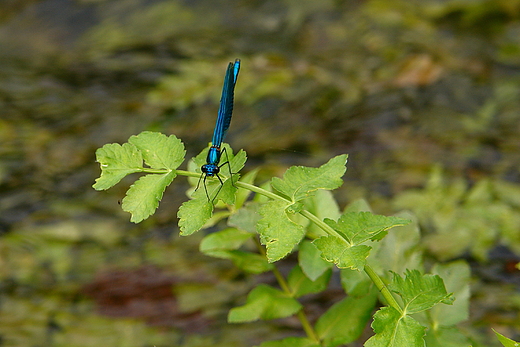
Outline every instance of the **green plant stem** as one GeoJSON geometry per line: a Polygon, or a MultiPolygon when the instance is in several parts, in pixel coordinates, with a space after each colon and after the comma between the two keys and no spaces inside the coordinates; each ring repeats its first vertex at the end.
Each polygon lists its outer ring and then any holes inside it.
{"type": "Polygon", "coordinates": [[[159,174],[166,174],[171,172],[173,170],[165,169],[160,169],[144,168],[140,168],[138,172],[148,173],[159,174]]]}
{"type": "Polygon", "coordinates": [[[284,201],[290,203],[291,203],[291,201],[279,195],[251,184],[246,183],[238,181],[237,183],[236,181],[236,185],[241,188],[247,189],[256,193],[263,195],[272,199],[284,201]]]}
{"type": "MultiPolygon", "coordinates": [[[[288,294],[291,294],[289,287],[287,283],[284,278],[274,264],[273,265],[273,272],[282,290],[288,294]]],[[[255,237],[255,242],[258,250],[261,255],[265,257],[266,257],[265,249],[264,248],[261,244],[257,237],[256,239],[255,237]]]]}
{"type": "Polygon", "coordinates": [[[298,311],[297,315],[301,323],[304,330],[309,338],[318,343],[320,343],[320,341],[313,328],[307,318],[302,308],[300,311],[298,311]]]}
{"type": "MultiPolygon", "coordinates": [[[[388,304],[397,310],[398,312],[403,313],[402,309],[391,293],[377,273],[367,264],[365,264],[364,270],[382,294],[388,304]]],[[[301,210],[300,214],[313,222],[328,234],[339,238],[349,243],[351,243],[315,215],[306,210],[301,210]]],[[[273,199],[285,201],[289,203],[293,202],[279,195],[248,183],[238,181],[236,184],[238,187],[246,189],[273,199]]],[[[200,177],[200,174],[181,170],[177,170],[177,174],[194,177],[200,177]]],[[[274,273],[285,292],[284,284],[289,294],[287,285],[279,272],[277,277],[277,269],[274,273]]],[[[314,331],[311,332],[314,334],[308,334],[310,337],[315,335],[314,331]]],[[[302,320],[302,325],[305,324],[302,320]]]]}
{"type": "MultiPolygon", "coordinates": [[[[302,309],[302,310],[298,311],[297,316],[302,326],[308,337],[318,343],[320,342],[318,337],[302,309]]],[[[292,293],[287,282],[276,266],[273,266],[273,273],[276,277],[277,281],[282,289],[287,295],[292,296],[292,293]]],[[[265,257],[266,257],[265,249],[262,246],[257,238],[255,238],[255,242],[260,253],[265,257]]]]}
{"type": "Polygon", "coordinates": [[[389,290],[382,280],[372,268],[370,265],[366,264],[365,263],[364,270],[370,278],[374,283],[385,299],[389,305],[396,309],[400,314],[404,314],[402,309],[389,290]]]}
{"type": "Polygon", "coordinates": [[[353,246],[349,240],[347,240],[335,230],[328,225],[316,216],[310,212],[306,210],[303,210],[299,213],[308,219],[313,222],[328,234],[339,238],[347,242],[352,246],[353,246]]]}
{"type": "Polygon", "coordinates": [[[179,175],[191,177],[199,178],[201,175],[202,174],[194,172],[182,170],[176,170],[176,173],[179,175]]]}
{"type": "MultiPolygon", "coordinates": [[[[389,290],[382,280],[374,270],[369,265],[365,263],[364,270],[382,294],[386,300],[388,304],[394,308],[402,314],[403,313],[402,309],[389,290]]],[[[318,225],[321,229],[325,231],[329,234],[332,234],[344,240],[346,239],[337,233],[336,231],[310,212],[305,210],[304,210],[299,213],[301,214],[318,225]]]]}
{"type": "MultiPolygon", "coordinates": [[[[404,312],[389,290],[377,273],[367,264],[365,264],[364,270],[382,294],[388,304],[401,313],[404,312]]],[[[301,210],[300,214],[313,222],[328,234],[339,238],[349,243],[351,243],[323,221],[313,214],[306,210],[301,210]]],[[[239,182],[237,182],[237,185],[244,188],[274,199],[285,200],[283,201],[291,202],[283,197],[250,184],[239,182]]]]}

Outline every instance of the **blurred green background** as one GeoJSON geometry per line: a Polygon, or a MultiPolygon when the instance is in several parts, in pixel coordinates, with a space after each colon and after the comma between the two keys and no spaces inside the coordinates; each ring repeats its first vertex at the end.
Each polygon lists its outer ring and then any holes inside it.
{"type": "MultiPolygon", "coordinates": [[[[272,277],[247,277],[237,271],[231,264],[202,256],[197,251],[202,232],[186,239],[178,236],[176,212],[189,185],[180,177],[168,189],[155,216],[135,226],[117,204],[132,181],[127,179],[108,192],[97,192],[90,188],[99,173],[94,151],[106,143],[121,142],[146,129],[176,135],[184,141],[190,158],[208,145],[214,125],[226,63],[240,57],[243,63],[236,90],[234,117],[226,140],[236,150],[245,149],[250,157],[244,173],[261,165],[260,183],[294,165],[319,166],[338,153],[350,153],[345,185],[334,194],[342,206],[359,198],[367,199],[376,213],[391,214],[406,208],[418,215],[429,259],[436,262],[464,258],[473,266],[471,318],[460,328],[474,340],[474,346],[497,346],[491,328],[519,341],[520,273],[514,266],[520,255],[520,0],[288,0],[278,1],[70,0],[9,0],[1,2],[0,23],[0,346],[246,346],[300,332],[297,322],[292,320],[235,325],[225,324],[227,310],[239,302],[256,281],[273,281],[272,277]]],[[[306,304],[319,314],[342,296],[339,285],[306,304]]]]}

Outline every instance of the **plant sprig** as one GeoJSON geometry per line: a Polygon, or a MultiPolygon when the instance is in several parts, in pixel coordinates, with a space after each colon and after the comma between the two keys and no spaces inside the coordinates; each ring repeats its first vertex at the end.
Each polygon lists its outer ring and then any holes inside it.
{"type": "MultiPolygon", "coordinates": [[[[364,329],[376,304],[379,292],[387,305],[376,312],[372,326],[375,334],[364,344],[371,347],[388,346],[424,346],[426,340],[434,346],[454,337],[465,343],[465,338],[458,332],[447,334],[437,329],[443,326],[452,326],[463,319],[453,319],[449,322],[442,316],[429,314],[430,319],[422,319],[422,314],[436,309],[439,303],[452,305],[453,295],[448,293],[441,277],[437,274],[423,274],[421,269],[405,269],[404,277],[394,272],[392,277],[385,276],[393,269],[376,260],[383,255],[381,242],[387,236],[390,229],[407,225],[412,221],[403,217],[377,215],[351,207],[341,214],[329,191],[340,187],[346,169],[347,155],[336,156],[318,168],[298,166],[289,168],[282,178],[275,178],[261,187],[254,185],[256,170],[241,177],[237,174],[246,162],[246,153],[242,150],[234,154],[229,146],[224,143],[231,170],[221,170],[222,188],[218,179],[209,177],[205,182],[209,196],[219,193],[217,206],[226,207],[222,212],[213,213],[215,207],[203,189],[191,190],[191,199],[182,204],[178,212],[181,235],[188,236],[227,217],[230,228],[207,235],[201,242],[200,249],[206,255],[230,260],[243,271],[254,274],[272,271],[281,289],[262,284],[251,290],[244,305],[232,308],[227,319],[231,323],[244,323],[260,319],[267,320],[297,315],[307,336],[262,343],[260,347],[305,346],[331,347],[355,341],[364,329]],[[347,297],[330,308],[312,325],[298,299],[306,294],[321,292],[327,288],[334,266],[340,269],[347,297]],[[298,263],[285,279],[274,264],[293,252],[298,252],[298,263]],[[252,240],[257,244],[258,253],[242,246],[252,240]],[[369,262],[369,257],[375,247],[376,253],[371,261],[376,261],[377,271],[369,262]],[[363,269],[367,277],[357,276],[363,269]],[[252,193],[256,193],[252,201],[247,197],[252,193]]],[[[122,205],[123,210],[131,213],[131,221],[137,223],[147,218],[155,212],[166,188],[178,176],[187,176],[194,187],[201,179],[200,167],[205,161],[207,148],[188,163],[188,171],[177,169],[184,160],[185,151],[182,142],[175,137],[152,132],[144,132],[130,138],[128,144],[107,144],[95,152],[103,173],[93,186],[98,190],[108,189],[131,173],[145,173],[128,190],[122,205]]],[[[466,264],[454,264],[451,270],[462,272],[466,264]]]]}

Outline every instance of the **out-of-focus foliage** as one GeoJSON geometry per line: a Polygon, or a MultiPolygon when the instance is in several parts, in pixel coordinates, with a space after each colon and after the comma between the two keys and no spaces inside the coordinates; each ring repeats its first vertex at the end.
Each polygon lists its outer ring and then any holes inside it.
{"type": "Polygon", "coordinates": [[[489,249],[498,242],[508,246],[520,254],[520,186],[500,181],[494,181],[483,179],[469,189],[463,179],[459,179],[451,183],[445,183],[441,169],[437,167],[432,173],[425,189],[421,190],[403,192],[396,197],[393,202],[397,209],[409,209],[416,213],[425,231],[430,231],[425,240],[427,247],[440,259],[449,259],[462,256],[468,249],[478,260],[486,260],[489,249]]]}
{"type": "MultiPolygon", "coordinates": [[[[378,214],[392,207],[391,197],[405,190],[424,186],[434,162],[443,166],[446,183],[399,195],[421,215],[430,253],[443,259],[469,249],[481,261],[499,241],[518,254],[518,183],[520,179],[520,0],[456,0],[276,1],[76,0],[3,0],[0,21],[0,285],[2,339],[15,345],[43,344],[45,336],[74,333],[73,325],[89,332],[76,335],[80,341],[99,336],[91,345],[124,345],[125,341],[104,339],[95,326],[149,336],[142,322],[95,318],[91,304],[75,304],[81,286],[107,267],[136,267],[148,261],[178,273],[202,272],[208,265],[194,265],[195,246],[175,239],[178,249],[167,243],[176,223],[175,212],[185,196],[182,185],[170,186],[156,215],[141,232],[128,225],[118,203],[127,187],[100,194],[90,188],[98,174],[93,151],[106,143],[120,142],[144,130],[155,130],[181,137],[192,155],[206,146],[210,138],[218,105],[223,69],[233,58],[242,58],[243,66],[236,91],[235,114],[227,139],[233,147],[248,150],[250,164],[265,163],[259,179],[280,174],[286,165],[303,164],[312,166],[337,153],[350,153],[350,165],[339,201],[344,204],[358,197],[367,197],[378,214]],[[462,242],[434,242],[449,225],[454,226],[462,242]],[[67,312],[80,312],[78,326],[67,312]],[[436,204],[425,204],[426,197],[436,204]]],[[[495,324],[517,332],[518,321],[497,316],[518,310],[516,295],[498,282],[495,287],[476,286],[479,314],[474,326],[495,324]]],[[[196,337],[185,339],[185,345],[220,345],[220,341],[196,337]]],[[[175,338],[159,341],[136,338],[131,343],[176,344],[175,338]]],[[[251,339],[274,331],[264,327],[243,333],[251,339]]],[[[238,326],[233,334],[223,336],[224,346],[242,345],[236,341],[238,326]]],[[[235,277],[233,270],[219,274],[218,282],[235,277]]],[[[63,345],[72,346],[75,338],[68,334],[63,345]]]]}

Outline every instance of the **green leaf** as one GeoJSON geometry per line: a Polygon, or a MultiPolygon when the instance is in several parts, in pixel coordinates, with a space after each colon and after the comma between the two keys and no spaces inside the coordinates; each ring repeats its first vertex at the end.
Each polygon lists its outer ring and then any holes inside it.
{"type": "Polygon", "coordinates": [[[258,274],[274,270],[274,265],[268,262],[266,258],[263,255],[236,250],[234,251],[227,251],[227,258],[231,260],[237,267],[246,272],[254,274],[258,274]]]}
{"type": "MultiPolygon", "coordinates": [[[[344,213],[351,212],[372,212],[372,211],[368,202],[364,199],[359,199],[353,201],[347,205],[344,211],[344,213]]],[[[338,219],[336,218],[331,218],[334,219],[338,219]]]]}
{"type": "Polygon", "coordinates": [[[166,188],[176,176],[175,169],[182,163],[185,153],[184,147],[181,141],[173,135],[168,137],[162,134],[153,132],[143,132],[139,135],[130,137],[129,142],[122,145],[114,144],[108,144],[97,150],[96,155],[102,169],[101,177],[97,180],[93,187],[98,190],[110,188],[130,173],[157,170],[157,173],[149,174],[140,178],[131,186],[123,200],[122,206],[123,210],[132,213],[131,221],[137,223],[147,218],[156,210],[166,188]],[[143,160],[147,165],[151,168],[143,168],[143,160]]]}
{"type": "Polygon", "coordinates": [[[357,297],[361,297],[365,296],[367,292],[369,292],[374,285],[370,279],[365,272],[349,269],[341,269],[340,272],[341,284],[347,294],[351,296],[357,297]]]}
{"type": "Polygon", "coordinates": [[[394,228],[381,242],[372,244],[374,249],[371,253],[371,259],[377,260],[371,262],[378,273],[386,273],[391,270],[397,273],[402,273],[407,269],[421,269],[423,265],[423,246],[421,242],[421,238],[417,218],[409,212],[405,212],[398,215],[413,222],[407,225],[394,228]]]}
{"type": "Polygon", "coordinates": [[[468,338],[461,333],[457,328],[452,326],[448,327],[444,326],[438,326],[433,329],[431,327],[427,332],[425,339],[427,347],[467,347],[472,345],[468,338]]]}
{"type": "Polygon", "coordinates": [[[299,264],[302,270],[305,274],[310,280],[314,281],[326,271],[331,268],[331,264],[323,259],[320,252],[313,243],[307,240],[303,240],[300,244],[298,255],[299,264]]]}
{"type": "Polygon", "coordinates": [[[316,332],[326,347],[332,347],[349,343],[354,341],[359,338],[367,323],[371,318],[371,314],[377,300],[377,291],[365,293],[362,298],[347,297],[335,304],[324,313],[319,319],[316,324],[316,332]]]}
{"type": "Polygon", "coordinates": [[[346,170],[345,166],[348,155],[341,155],[333,158],[327,163],[318,168],[314,168],[299,166],[289,168],[283,176],[283,179],[277,178],[272,179],[271,184],[276,190],[283,194],[294,202],[301,200],[311,195],[310,193],[319,189],[326,189],[330,190],[338,188],[343,182],[341,178],[346,170]]]}
{"type": "Polygon", "coordinates": [[[270,262],[274,262],[284,257],[292,251],[295,246],[299,243],[305,234],[304,228],[300,225],[292,221],[287,214],[286,209],[290,204],[286,202],[277,200],[272,200],[260,206],[259,213],[262,217],[257,224],[257,229],[260,235],[261,244],[266,245],[267,251],[267,257],[270,262]]]}
{"type": "Polygon", "coordinates": [[[504,347],[516,347],[520,346],[520,343],[508,338],[503,335],[499,333],[493,329],[497,338],[504,347]]]}
{"type": "Polygon", "coordinates": [[[157,169],[165,169],[174,170],[182,163],[186,152],[182,143],[177,137],[173,135],[168,136],[156,132],[144,131],[138,135],[129,138],[128,142],[132,144],[139,149],[146,164],[152,168],[157,169]]]}
{"type": "Polygon", "coordinates": [[[425,328],[412,318],[406,315],[401,315],[398,311],[391,307],[382,307],[374,316],[372,327],[375,333],[364,345],[366,347],[401,347],[405,346],[410,347],[419,347],[426,346],[423,337],[425,333],[425,328]]]}
{"type": "Polygon", "coordinates": [[[289,337],[282,340],[273,341],[269,341],[261,343],[258,347],[321,347],[320,345],[310,339],[301,337],[289,337]]]}
{"type": "Polygon", "coordinates": [[[446,294],[443,281],[438,275],[422,275],[416,270],[406,272],[406,276],[404,280],[394,274],[394,282],[388,287],[395,291],[397,282],[400,288],[398,293],[403,299],[405,307],[405,313],[420,313],[413,316],[428,327],[425,338],[428,346],[435,347],[464,347],[469,345],[469,341],[456,329],[451,326],[467,318],[468,312],[469,290],[468,286],[470,271],[464,262],[460,261],[451,264],[434,266],[432,272],[438,272],[444,279],[449,289],[460,295],[460,302],[458,296],[453,305],[435,305],[440,302],[450,304],[453,300],[452,294],[446,294]],[[429,312],[419,312],[431,308],[429,312]]]}
{"type": "Polygon", "coordinates": [[[434,326],[448,326],[457,324],[468,319],[469,315],[470,281],[471,270],[465,261],[456,261],[451,263],[442,265],[436,264],[431,271],[434,274],[438,274],[442,279],[447,291],[453,293],[455,300],[452,305],[436,305],[428,312],[430,323],[434,326]]]}
{"type": "Polygon", "coordinates": [[[194,199],[184,202],[180,207],[178,213],[179,222],[179,226],[181,231],[181,235],[186,236],[190,235],[199,230],[200,230],[211,217],[213,209],[213,204],[206,199],[194,199]]]}
{"type": "Polygon", "coordinates": [[[494,193],[496,193],[500,200],[505,202],[509,205],[511,205],[517,208],[520,208],[520,186],[516,183],[512,183],[510,182],[497,180],[493,182],[494,193]]]}
{"type": "MultiPolygon", "coordinates": [[[[218,194],[215,201],[220,200],[229,205],[234,205],[236,196],[237,188],[233,185],[239,178],[238,172],[242,169],[247,159],[246,152],[241,149],[235,156],[228,144],[223,144],[222,149],[222,155],[219,165],[221,166],[219,176],[223,183],[222,185],[218,177],[203,177],[199,185],[199,179],[190,179],[191,184],[200,186],[198,190],[193,192],[192,199],[208,199],[208,195],[212,200],[218,194]],[[229,180],[230,176],[230,172],[232,173],[233,181],[229,180]]],[[[205,164],[207,155],[209,148],[205,148],[202,152],[190,161],[188,165],[188,169],[200,172],[201,166],[205,164]]]]}
{"type": "Polygon", "coordinates": [[[255,202],[248,202],[241,208],[229,217],[228,224],[235,227],[251,233],[257,233],[256,226],[261,217],[258,212],[259,208],[259,204],[255,202]]]}
{"type": "Polygon", "coordinates": [[[230,260],[239,268],[247,272],[256,274],[265,272],[273,269],[273,265],[267,262],[265,256],[236,250],[240,247],[248,240],[252,238],[254,234],[246,232],[233,228],[229,228],[224,230],[207,235],[200,243],[200,251],[209,256],[230,260]]]}
{"type": "MultiPolygon", "coordinates": [[[[231,169],[231,173],[232,171],[233,175],[240,171],[244,166],[247,160],[247,155],[245,151],[241,149],[240,151],[233,156],[229,158],[231,169]]],[[[229,147],[229,151],[232,152],[232,150],[229,146],[229,145],[225,144],[228,149],[229,147]]]]}
{"type": "Polygon", "coordinates": [[[228,316],[228,322],[232,323],[251,322],[259,319],[268,320],[287,317],[296,313],[302,308],[300,303],[279,290],[273,288],[267,285],[261,284],[252,290],[249,294],[245,305],[231,309],[228,316]]]}
{"type": "MultiPolygon", "coordinates": [[[[234,205],[236,197],[237,187],[233,185],[233,181],[230,179],[226,179],[228,180],[225,180],[220,191],[216,190],[215,194],[219,193],[215,201],[217,201],[217,199],[222,200],[225,204],[230,205],[234,205]]],[[[236,174],[234,175],[233,176],[233,180],[238,180],[240,175],[236,174]]],[[[210,198],[214,197],[210,194],[210,198]]],[[[220,184],[220,182],[217,183],[220,184]]],[[[216,186],[219,187],[219,185],[216,186]]]]}
{"type": "Polygon", "coordinates": [[[410,223],[410,221],[399,217],[390,217],[379,215],[375,215],[369,212],[348,212],[343,214],[337,222],[326,218],[325,222],[339,233],[349,242],[355,245],[360,244],[368,240],[379,240],[386,235],[386,230],[396,226],[405,225],[410,223]]]}
{"type": "Polygon", "coordinates": [[[214,199],[213,203],[217,204],[218,200],[216,196],[218,192],[219,198],[223,195],[227,199],[230,195],[233,196],[235,190],[237,189],[230,184],[226,184],[227,180],[222,181],[225,184],[221,184],[217,177],[206,177],[202,176],[198,185],[198,189],[192,191],[190,197],[193,199],[203,200],[214,199]],[[231,192],[228,190],[232,190],[231,192]]]}
{"type": "Polygon", "coordinates": [[[265,256],[259,254],[246,252],[238,250],[211,250],[203,253],[212,257],[231,260],[236,267],[246,272],[254,274],[258,274],[273,270],[274,266],[268,262],[265,256]]]}
{"type": "Polygon", "coordinates": [[[371,247],[364,245],[352,246],[344,240],[334,236],[325,236],[313,241],[313,243],[321,252],[322,258],[329,262],[333,262],[339,268],[350,268],[358,270],[362,270],[365,264],[365,261],[369,254],[371,247]]]}
{"type": "Polygon", "coordinates": [[[237,187],[234,184],[234,182],[238,181],[240,177],[238,173],[244,166],[247,159],[246,152],[241,150],[235,155],[228,156],[229,160],[229,165],[225,164],[226,155],[228,151],[232,154],[231,148],[227,145],[225,146],[226,152],[222,155],[220,166],[222,166],[220,174],[222,174],[225,178],[224,183],[221,190],[218,195],[218,199],[222,200],[225,204],[230,205],[234,205],[236,200],[237,187]],[[232,179],[228,179],[230,178],[230,169],[232,174],[232,179]]]}
{"type": "Polygon", "coordinates": [[[442,279],[437,275],[423,275],[417,270],[406,270],[404,279],[394,272],[393,281],[389,286],[390,289],[398,294],[403,299],[404,305],[404,310],[406,314],[412,314],[426,310],[441,302],[447,304],[451,304],[453,300],[452,294],[448,294],[445,287],[442,279]]]}
{"type": "MultiPolygon", "coordinates": [[[[251,193],[251,191],[247,189],[239,188],[236,195],[236,205],[235,203],[236,208],[240,208],[244,205],[247,200],[247,199],[251,193]]],[[[253,170],[246,173],[240,180],[242,182],[250,184],[253,184],[256,177],[259,171],[259,168],[253,170]]]]}
{"type": "MultiPolygon", "coordinates": [[[[309,199],[304,200],[305,205],[306,209],[317,217],[321,220],[324,220],[326,218],[337,220],[341,215],[339,208],[335,199],[331,191],[323,190],[317,190],[313,196],[309,199]]],[[[327,235],[317,224],[311,223],[307,228],[307,234],[313,239],[323,236],[327,235]]]]}
{"type": "Polygon", "coordinates": [[[142,171],[143,167],[143,160],[142,155],[134,145],[127,143],[121,145],[115,143],[111,144],[107,144],[96,150],[96,159],[100,164],[101,170],[101,175],[93,186],[94,189],[99,190],[105,190],[110,188],[119,182],[123,178],[129,174],[142,171]]]}
{"type": "Polygon", "coordinates": [[[301,203],[300,202],[296,202],[296,203],[291,204],[286,207],[286,212],[294,216],[296,217],[294,218],[302,218],[297,215],[297,214],[301,212],[304,208],[304,205],[301,203]]]}
{"type": "Polygon", "coordinates": [[[287,281],[293,297],[297,298],[309,294],[314,293],[318,293],[326,289],[330,279],[332,273],[332,269],[329,269],[314,281],[305,276],[301,268],[297,265],[293,267],[293,268],[289,274],[287,281]]]}
{"type": "Polygon", "coordinates": [[[173,180],[176,176],[176,171],[172,171],[166,174],[151,174],[141,177],[131,186],[122,202],[122,210],[132,213],[131,222],[138,223],[147,218],[155,212],[166,188],[173,180]]]}
{"type": "MultiPolygon", "coordinates": [[[[469,249],[474,257],[484,261],[487,257],[489,248],[507,230],[517,230],[520,225],[520,219],[515,216],[508,202],[501,201],[498,194],[489,180],[481,180],[469,189],[464,179],[450,180],[450,184],[443,183],[444,179],[441,169],[437,166],[430,177],[427,188],[417,191],[410,191],[399,194],[394,200],[394,206],[412,210],[421,222],[433,231],[422,241],[436,257],[442,259],[450,259],[461,255],[469,249]]],[[[519,233],[513,232],[516,237],[519,233]]]]}
{"type": "Polygon", "coordinates": [[[234,250],[239,248],[243,243],[252,238],[254,234],[246,232],[233,228],[229,228],[212,233],[204,237],[200,244],[199,249],[202,253],[209,254],[213,251],[220,250],[234,250]]]}
{"type": "MultiPolygon", "coordinates": [[[[255,194],[253,197],[253,201],[259,203],[263,203],[267,202],[271,200],[272,199],[262,194],[255,194]]],[[[265,190],[272,193],[273,189],[269,181],[268,181],[261,184],[259,186],[260,188],[265,190]]]]}

